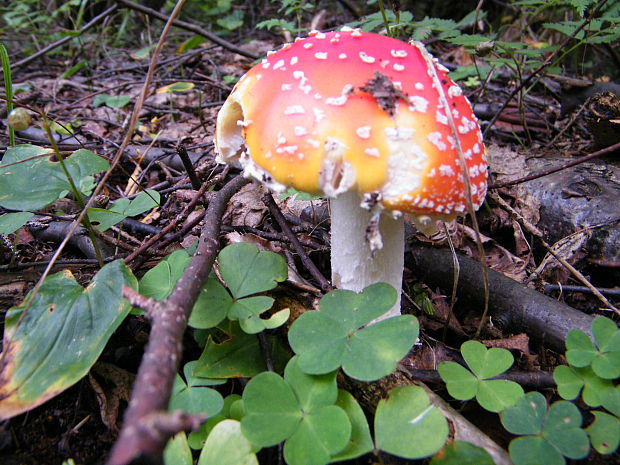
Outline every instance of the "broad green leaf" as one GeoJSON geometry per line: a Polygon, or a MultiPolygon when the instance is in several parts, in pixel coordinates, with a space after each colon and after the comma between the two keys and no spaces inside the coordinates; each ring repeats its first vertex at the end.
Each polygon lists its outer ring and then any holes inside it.
{"type": "Polygon", "coordinates": [[[241,420],[242,431],[253,444],[263,447],[270,446],[285,441],[284,455],[288,465],[327,464],[331,456],[341,451],[347,446],[351,433],[351,424],[345,411],[334,404],[337,398],[337,388],[334,374],[317,377],[307,375],[301,371],[297,365],[297,358],[292,358],[286,368],[284,379],[272,372],[264,372],[251,379],[244,391],[243,398],[245,413],[241,420]]]}
{"type": "Polygon", "coordinates": [[[562,398],[569,400],[575,399],[583,387],[582,397],[585,403],[591,407],[597,407],[602,404],[604,396],[608,391],[613,389],[613,384],[611,380],[602,379],[595,374],[591,367],[581,368],[576,368],[562,365],[555,368],[553,376],[558,388],[558,392],[562,398]]]}
{"type": "Polygon", "coordinates": [[[506,380],[492,380],[486,379],[497,376],[509,368],[514,360],[510,352],[504,349],[496,348],[487,349],[484,345],[476,341],[467,341],[460,346],[462,354],[473,374],[454,362],[441,362],[438,368],[439,374],[445,382],[449,393],[455,398],[461,400],[468,400],[475,396],[479,404],[488,411],[498,412],[515,404],[523,395],[523,390],[519,384],[506,380]]]}
{"type": "Polygon", "coordinates": [[[564,401],[555,402],[547,411],[547,402],[543,395],[537,392],[530,392],[519,400],[514,406],[504,411],[501,416],[502,423],[507,430],[514,434],[525,434],[529,436],[513,440],[508,448],[512,459],[516,465],[542,463],[565,464],[564,456],[573,459],[580,459],[588,455],[589,449],[589,442],[587,434],[581,427],[582,417],[576,406],[570,402],[564,401]]]}
{"type": "MultiPolygon", "coordinates": [[[[51,160],[51,152],[47,149],[32,145],[20,145],[6,150],[0,166],[0,206],[10,209],[19,210],[33,210],[42,208],[53,202],[70,190],[70,185],[59,163],[51,160]],[[49,153],[50,156],[38,156],[49,153]],[[13,165],[6,167],[2,167],[9,164],[13,165]]],[[[107,161],[88,150],[80,149],[75,152],[64,160],[66,167],[74,182],[79,186],[90,175],[105,171],[109,166],[107,161]]]]}
{"type": "Polygon", "coordinates": [[[346,414],[341,408],[334,405],[329,405],[314,409],[306,413],[294,434],[284,444],[284,456],[288,465],[323,465],[331,462],[330,457],[343,450],[349,440],[351,432],[351,426],[346,414]]]}
{"type": "Polygon", "coordinates": [[[103,105],[113,109],[117,109],[121,108],[125,106],[131,102],[131,97],[126,95],[112,96],[108,94],[103,93],[95,96],[93,100],[93,106],[96,108],[103,105]]]}
{"type": "MultiPolygon", "coordinates": [[[[107,341],[129,312],[131,306],[122,296],[122,287],[126,285],[135,289],[138,285],[130,270],[120,260],[105,265],[96,275],[86,289],[79,285],[68,270],[47,277],[27,310],[24,314],[25,303],[8,311],[5,322],[3,365],[0,374],[0,419],[6,419],[38,406],[66,389],[86,375],[103,350],[107,341]]],[[[26,301],[31,300],[28,294],[26,301]]]]}
{"type": "Polygon", "coordinates": [[[259,292],[263,292],[275,288],[278,282],[286,280],[288,275],[288,268],[284,259],[277,254],[267,251],[260,251],[255,245],[247,243],[236,243],[225,247],[220,253],[218,257],[219,272],[235,299],[239,299],[259,292]]]}
{"type": "Polygon", "coordinates": [[[384,282],[368,286],[360,295],[351,291],[339,290],[333,291],[324,296],[320,303],[320,310],[307,312],[302,315],[294,322],[289,331],[288,337],[291,347],[299,357],[299,364],[302,370],[310,374],[324,374],[335,370],[341,366],[347,375],[359,380],[370,381],[386,376],[394,370],[397,364],[411,348],[418,335],[418,322],[414,317],[407,315],[387,319],[368,325],[373,320],[387,311],[393,305],[395,298],[395,290],[384,282]]]}
{"type": "Polygon", "coordinates": [[[579,368],[589,366],[596,356],[596,350],[589,336],[580,330],[575,329],[568,332],[566,337],[565,344],[567,349],[566,354],[567,361],[573,366],[579,368]]]}
{"type": "Polygon", "coordinates": [[[448,424],[440,411],[429,402],[428,396],[422,387],[414,386],[403,386],[392,389],[388,398],[379,401],[375,417],[375,437],[376,447],[391,454],[410,459],[417,459],[429,456],[438,451],[444,444],[448,435],[448,424]]]}
{"type": "Polygon", "coordinates": [[[604,455],[610,454],[616,451],[620,442],[620,420],[616,417],[600,411],[595,411],[591,413],[595,416],[595,421],[585,430],[590,438],[592,445],[597,452],[604,455]]]}
{"type": "Polygon", "coordinates": [[[160,200],[160,194],[153,190],[147,190],[140,193],[132,200],[126,198],[122,198],[113,203],[109,209],[93,208],[88,209],[88,215],[91,222],[99,231],[103,232],[126,219],[128,217],[136,216],[149,210],[157,206],[160,200]]]}
{"type": "Polygon", "coordinates": [[[438,366],[438,372],[443,381],[446,383],[447,390],[452,397],[459,400],[469,400],[476,396],[478,389],[478,379],[468,370],[456,362],[447,361],[445,362],[441,362],[438,366]]]}
{"type": "Polygon", "coordinates": [[[215,426],[209,435],[202,450],[198,461],[198,465],[258,465],[259,463],[256,456],[252,450],[252,446],[241,431],[241,424],[237,421],[228,419],[222,421],[215,426]]]}
{"type": "Polygon", "coordinates": [[[485,380],[479,382],[476,399],[482,407],[489,411],[497,413],[515,404],[524,394],[523,388],[517,383],[506,380],[485,380]]]}
{"type": "Polygon", "coordinates": [[[515,406],[504,411],[501,415],[502,423],[507,430],[513,434],[539,434],[542,430],[547,414],[547,402],[542,394],[530,392],[519,401],[515,406]]]}
{"type": "Polygon", "coordinates": [[[179,409],[191,414],[206,414],[210,416],[214,416],[222,410],[223,404],[223,399],[220,393],[211,388],[199,386],[188,386],[178,374],[176,377],[172,395],[169,404],[169,411],[173,411],[179,409]]]}
{"type": "Polygon", "coordinates": [[[263,372],[252,378],[245,388],[243,395],[243,401],[247,414],[241,419],[241,428],[245,436],[254,444],[264,447],[273,446],[291,437],[298,428],[304,414],[301,410],[293,390],[287,382],[277,374],[270,372],[263,372]]]}
{"type": "Polygon", "coordinates": [[[285,369],[284,378],[294,391],[300,407],[305,411],[309,411],[317,407],[334,404],[337,399],[338,393],[336,382],[336,371],[325,375],[312,376],[305,373],[300,369],[298,356],[290,360],[285,369]]]}
{"type": "Polygon", "coordinates": [[[591,365],[595,374],[602,378],[612,380],[620,377],[620,331],[614,321],[604,317],[596,317],[592,323],[592,332],[596,346],[585,333],[579,330],[572,330],[567,334],[566,343],[567,350],[566,357],[569,364],[575,367],[583,368],[591,365]]]}
{"type": "Polygon", "coordinates": [[[543,437],[561,453],[565,456],[572,459],[580,459],[586,457],[589,452],[589,440],[586,432],[581,428],[582,420],[581,414],[579,410],[573,403],[566,401],[558,401],[551,405],[543,429],[543,437]]]}
{"type": "Polygon", "coordinates": [[[196,367],[199,366],[198,360],[193,360],[193,361],[186,363],[183,368],[183,373],[188,387],[201,387],[218,385],[225,384],[226,380],[224,379],[208,378],[197,376],[195,372],[196,367]]]}
{"type": "Polygon", "coordinates": [[[537,436],[524,436],[512,440],[509,445],[509,453],[514,465],[565,465],[565,459],[561,454],[546,441],[542,438],[537,436]]]}
{"type": "Polygon", "coordinates": [[[354,459],[372,451],[374,447],[372,438],[366,416],[356,400],[350,393],[341,389],[338,392],[338,398],[335,404],[343,409],[347,415],[351,426],[351,433],[349,442],[345,448],[330,459],[334,462],[354,459]]]}
{"type": "Polygon", "coordinates": [[[602,406],[615,415],[615,416],[620,417],[620,384],[602,394],[601,397],[602,406]]]}
{"type": "Polygon", "coordinates": [[[512,366],[514,359],[512,355],[508,350],[501,348],[492,348],[488,349],[481,343],[477,341],[467,341],[461,345],[461,352],[471,371],[481,380],[491,378],[499,375],[507,370],[512,366]]]}
{"type": "Polygon", "coordinates": [[[152,298],[156,300],[164,300],[170,295],[176,283],[189,263],[191,259],[185,250],[177,250],[170,254],[154,267],[145,273],[139,282],[139,291],[143,296],[152,298]]]}
{"type": "Polygon", "coordinates": [[[164,461],[164,465],[192,465],[193,463],[192,454],[190,450],[185,432],[180,432],[168,441],[163,455],[164,461]]]}
{"type": "Polygon", "coordinates": [[[260,317],[261,314],[271,308],[275,299],[265,296],[254,296],[240,299],[234,302],[229,309],[227,317],[231,320],[237,320],[244,332],[251,334],[255,334],[267,329],[273,329],[285,323],[290,315],[290,309],[284,309],[274,314],[269,319],[264,319],[260,317]]]}
{"type": "Polygon", "coordinates": [[[203,287],[195,304],[188,323],[190,327],[201,329],[206,329],[214,327],[224,320],[234,302],[232,298],[228,292],[215,277],[210,277],[203,287]]]}
{"type": "Polygon", "coordinates": [[[438,452],[431,461],[429,465],[496,465],[486,450],[467,442],[461,441],[453,441],[438,452]]]}
{"type": "Polygon", "coordinates": [[[216,415],[207,419],[207,420],[198,431],[192,432],[189,434],[188,439],[189,446],[193,449],[202,449],[206,440],[206,439],[215,426],[220,422],[227,419],[235,419],[239,420],[241,418],[235,418],[231,413],[231,406],[236,402],[241,400],[241,396],[237,394],[231,394],[225,398],[223,406],[220,412],[216,415]]]}
{"type": "MultiPolygon", "coordinates": [[[[20,212],[16,213],[6,213],[0,216],[0,234],[11,234],[16,231],[27,223],[27,222],[35,215],[29,212],[20,212]]],[[[1,177],[1,171],[0,174],[1,177]]]]}
{"type": "MultiPolygon", "coordinates": [[[[214,378],[251,377],[267,369],[257,336],[244,333],[236,323],[231,323],[228,333],[229,339],[217,343],[210,335],[194,370],[196,376],[207,378],[214,378]]],[[[269,336],[270,350],[277,369],[284,367],[289,356],[276,339],[269,336]]]]}

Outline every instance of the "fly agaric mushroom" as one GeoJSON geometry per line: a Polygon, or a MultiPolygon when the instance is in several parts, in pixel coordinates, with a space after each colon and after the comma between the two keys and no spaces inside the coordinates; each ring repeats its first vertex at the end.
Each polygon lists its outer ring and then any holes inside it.
{"type": "Polygon", "coordinates": [[[469,103],[458,86],[447,77],[445,68],[437,63],[419,42],[407,44],[392,38],[345,28],[338,32],[311,32],[307,38],[299,38],[267,56],[240,79],[218,114],[215,141],[219,162],[240,162],[246,175],[257,179],[273,190],[280,192],[291,186],[300,191],[324,194],[330,198],[331,220],[332,282],[337,287],[359,292],[373,282],[387,282],[398,290],[398,302],[384,317],[400,314],[400,295],[404,256],[404,213],[408,215],[423,232],[432,232],[436,220],[450,220],[468,210],[468,197],[474,210],[480,206],[486,193],[487,165],[480,130],[469,103]]]}

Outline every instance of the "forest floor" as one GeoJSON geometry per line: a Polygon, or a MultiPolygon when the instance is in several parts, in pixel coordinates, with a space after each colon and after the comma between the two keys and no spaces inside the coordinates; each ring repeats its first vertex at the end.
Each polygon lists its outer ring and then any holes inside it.
{"type": "MultiPolygon", "coordinates": [[[[599,196],[620,194],[618,151],[612,151],[588,162],[577,182],[561,170],[552,183],[562,201],[579,200],[582,225],[555,219],[544,222],[550,204],[541,186],[502,183],[567,164],[619,142],[600,139],[592,120],[591,81],[567,75],[547,76],[524,96],[524,113],[515,101],[502,108],[508,93],[518,85],[509,75],[500,73],[488,82],[465,89],[485,132],[485,143],[490,153],[493,196],[478,215],[486,263],[492,269],[590,315],[614,313],[582,283],[585,274],[594,287],[615,288],[616,292],[606,294],[609,305],[620,305],[618,246],[618,205],[599,203],[597,209],[587,203],[599,196]],[[602,209],[611,212],[604,229],[604,240],[592,232],[563,248],[558,246],[558,253],[575,267],[576,274],[550,259],[546,249],[532,231],[543,223],[542,240],[551,245],[583,226],[591,226],[602,220],[587,220],[589,212],[602,209]],[[590,178],[588,174],[597,170],[615,174],[590,178]],[[575,291],[561,291],[565,285],[581,286],[575,291]]],[[[165,202],[140,220],[151,229],[133,226],[102,237],[111,253],[122,257],[136,250],[152,234],[177,217],[195,193],[178,154],[179,146],[186,150],[201,181],[222,175],[222,167],[215,162],[213,139],[217,112],[232,88],[232,83],[252,66],[252,59],[213,43],[187,50],[167,46],[163,49],[134,134],[104,192],[111,200],[136,193],[137,186],[158,190],[165,202]],[[176,83],[186,83],[181,90],[163,88],[176,83]]],[[[129,316],[111,338],[91,374],[46,403],[0,424],[0,462],[5,465],[57,464],[72,457],[76,464],[103,464],[117,435],[149,332],[149,322],[142,316],[129,316]]],[[[22,107],[41,110],[70,130],[72,135],[58,135],[56,143],[61,152],[86,148],[111,161],[126,134],[124,127],[132,112],[132,105],[93,104],[106,96],[128,96],[133,103],[141,91],[150,60],[139,57],[136,49],[114,49],[89,60],[88,71],[63,76],[76,54],[88,54],[88,49],[73,48],[73,57],[42,56],[13,70],[13,81],[24,88],[15,98],[22,107]]],[[[296,278],[284,286],[284,296],[301,307],[321,296],[320,286],[294,251],[263,200],[265,188],[250,183],[232,198],[224,217],[220,243],[249,242],[284,255],[296,278]]],[[[430,348],[417,358],[416,370],[433,369],[439,353],[447,360],[465,338],[474,334],[480,322],[477,306],[468,306],[466,298],[458,302],[444,341],[444,324],[451,310],[450,296],[441,283],[422,282],[412,269],[405,270],[403,310],[420,318],[422,342],[430,348]]],[[[37,281],[64,236],[64,231],[41,239],[37,232],[23,227],[0,246],[0,315],[21,302],[37,281]]],[[[276,201],[300,238],[307,253],[323,275],[329,277],[329,240],[325,201],[287,198],[276,201]]],[[[480,338],[513,351],[519,369],[549,372],[562,361],[562,356],[525,331],[496,327],[487,329],[480,338]]],[[[138,278],[172,250],[191,245],[198,237],[201,223],[191,224],[199,210],[182,218],[173,232],[184,231],[171,244],[150,246],[130,264],[138,278]]],[[[52,271],[69,270],[85,286],[98,270],[96,257],[88,247],[68,246],[52,271]]],[[[467,219],[448,225],[456,250],[480,260],[476,234],[467,219]]],[[[47,223],[71,220],[80,208],[76,201],[67,197],[35,213],[47,223]]],[[[246,51],[259,56],[282,45],[284,38],[262,32],[257,40],[248,34],[235,40],[246,51]]],[[[471,63],[471,56],[461,48],[434,44],[437,59],[453,68],[471,63]]],[[[48,136],[39,125],[17,133],[17,143],[50,146],[48,136]]],[[[408,230],[408,251],[422,245],[447,246],[445,232],[429,238],[408,230]]],[[[184,355],[189,361],[201,350],[188,336],[184,355]]],[[[492,432],[498,420],[487,419],[478,411],[480,428],[492,432]]],[[[617,456],[605,457],[593,453],[587,463],[616,463],[617,456]]],[[[10,144],[4,121],[0,144],[5,148],[10,144]]],[[[501,436],[494,438],[505,447],[510,438],[501,436]]],[[[329,18],[333,24],[351,19],[329,18]]],[[[229,178],[237,173],[233,170],[223,174],[229,178]]],[[[368,457],[355,463],[372,463],[368,457]]]]}

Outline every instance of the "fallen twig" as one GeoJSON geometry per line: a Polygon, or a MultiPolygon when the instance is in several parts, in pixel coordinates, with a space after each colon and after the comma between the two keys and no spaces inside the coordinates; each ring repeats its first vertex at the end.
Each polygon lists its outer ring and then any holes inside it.
{"type": "Polygon", "coordinates": [[[311,259],[307,255],[303,247],[292,230],[280,209],[275,202],[271,194],[267,192],[263,197],[263,201],[267,206],[272,216],[276,220],[282,231],[289,239],[293,248],[302,261],[303,264],[313,277],[319,284],[323,291],[328,291],[334,288],[332,286],[329,282],[322,274],[311,259]]]}
{"type": "Polygon", "coordinates": [[[124,295],[134,303],[143,307],[151,320],[151,330],[149,340],[136,379],[130,403],[125,414],[123,427],[108,461],[108,465],[126,465],[141,456],[156,460],[160,457],[167,441],[179,429],[169,428],[163,430],[157,426],[162,423],[147,421],[155,414],[164,415],[170,398],[174,378],[177,372],[182,352],[182,340],[192,308],[212,267],[219,249],[219,235],[222,218],[230,197],[249,181],[238,175],[212,197],[206,215],[197,250],[169,298],[163,301],[155,301],[141,297],[133,291],[126,289],[124,295]]]}
{"type": "Polygon", "coordinates": [[[488,186],[489,190],[501,188],[523,183],[529,181],[540,178],[588,161],[598,157],[614,153],[616,151],[620,150],[620,142],[584,156],[578,158],[572,161],[562,165],[544,170],[518,179],[492,183],[488,186]]]}
{"type": "MultiPolygon", "coordinates": [[[[195,33],[206,38],[212,42],[216,43],[224,48],[243,56],[253,59],[257,59],[260,57],[255,54],[238,47],[216,35],[196,25],[183,21],[174,19],[171,23],[175,26],[195,33]]],[[[134,10],[139,11],[153,17],[165,21],[169,20],[167,16],[155,10],[128,0],[116,0],[118,4],[120,4],[134,10]]]]}

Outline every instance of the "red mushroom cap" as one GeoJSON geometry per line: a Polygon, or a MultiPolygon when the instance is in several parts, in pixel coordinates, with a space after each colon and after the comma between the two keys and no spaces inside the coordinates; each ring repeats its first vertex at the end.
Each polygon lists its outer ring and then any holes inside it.
{"type": "Polygon", "coordinates": [[[474,208],[480,207],[486,193],[487,164],[479,126],[469,103],[459,87],[447,76],[445,68],[438,64],[419,43],[407,44],[392,38],[350,29],[337,32],[311,32],[310,36],[285,45],[252,68],[240,79],[218,115],[216,134],[216,147],[220,161],[239,160],[249,174],[274,187],[292,186],[298,190],[335,196],[348,190],[355,189],[387,208],[420,216],[447,218],[466,211],[466,190],[460,165],[461,158],[466,163],[474,208]]]}

